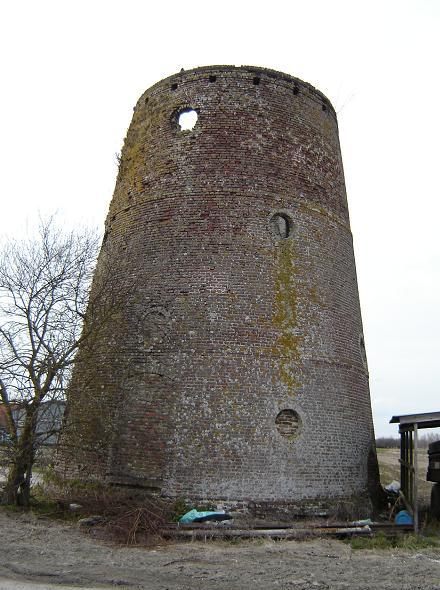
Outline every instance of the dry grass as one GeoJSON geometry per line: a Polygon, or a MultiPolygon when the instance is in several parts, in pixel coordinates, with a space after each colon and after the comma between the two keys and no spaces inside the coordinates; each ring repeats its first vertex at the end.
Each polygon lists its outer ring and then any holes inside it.
{"type": "Polygon", "coordinates": [[[166,512],[155,502],[144,500],[143,505],[127,510],[122,505],[119,509],[119,513],[98,524],[97,527],[101,532],[101,537],[118,543],[129,545],[145,545],[155,544],[158,540],[162,540],[161,535],[161,528],[167,520],[166,512]]]}

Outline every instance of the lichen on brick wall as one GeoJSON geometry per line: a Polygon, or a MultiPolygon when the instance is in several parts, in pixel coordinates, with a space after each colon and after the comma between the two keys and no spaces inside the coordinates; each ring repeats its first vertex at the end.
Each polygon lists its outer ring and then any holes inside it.
{"type": "Polygon", "coordinates": [[[298,302],[297,283],[299,272],[298,264],[295,260],[294,243],[292,238],[278,241],[276,254],[273,321],[278,335],[271,352],[278,360],[279,377],[289,390],[290,394],[294,395],[296,390],[300,385],[297,368],[301,361],[301,354],[300,350],[302,338],[298,328],[297,306],[298,302]]]}

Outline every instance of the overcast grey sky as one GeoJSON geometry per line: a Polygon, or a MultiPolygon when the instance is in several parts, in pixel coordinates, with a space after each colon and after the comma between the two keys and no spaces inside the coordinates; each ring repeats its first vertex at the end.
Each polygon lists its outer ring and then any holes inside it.
{"type": "Polygon", "coordinates": [[[138,96],[153,83],[180,70],[210,64],[258,65],[280,70],[312,83],[329,97],[338,112],[340,132],[355,249],[377,436],[398,431],[387,423],[392,414],[440,410],[439,358],[440,311],[439,162],[440,117],[436,110],[440,95],[439,69],[440,47],[440,0],[363,1],[323,0],[272,2],[226,0],[216,3],[198,0],[187,3],[128,0],[18,1],[0,3],[1,91],[0,95],[1,203],[1,234],[23,233],[28,219],[57,210],[69,224],[84,222],[102,227],[112,194],[116,175],[115,152],[119,152],[138,96]]]}

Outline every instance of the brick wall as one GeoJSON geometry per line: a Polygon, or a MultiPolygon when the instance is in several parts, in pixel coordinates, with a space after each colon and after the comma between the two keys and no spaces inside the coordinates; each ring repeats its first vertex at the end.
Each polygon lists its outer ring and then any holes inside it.
{"type": "Polygon", "coordinates": [[[125,142],[118,177],[106,224],[106,234],[99,265],[111,269],[112,281],[124,294],[124,302],[96,343],[81,352],[70,392],[64,472],[100,477],[112,482],[139,484],[172,497],[311,504],[364,495],[378,483],[367,371],[361,343],[362,326],[336,116],[330,101],[310,85],[282,73],[245,67],[213,66],[183,72],[159,82],[139,98],[125,142]],[[178,113],[193,108],[199,116],[193,131],[180,131],[178,113]]]}

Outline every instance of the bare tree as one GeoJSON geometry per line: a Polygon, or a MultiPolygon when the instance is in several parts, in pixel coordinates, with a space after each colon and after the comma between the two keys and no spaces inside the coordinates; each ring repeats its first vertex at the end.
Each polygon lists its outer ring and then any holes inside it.
{"type": "MultiPolygon", "coordinates": [[[[30,486],[33,465],[37,448],[47,436],[53,435],[52,427],[47,427],[45,432],[38,431],[39,418],[44,404],[63,398],[78,347],[84,340],[92,337],[96,324],[85,320],[86,308],[95,302],[88,302],[92,276],[96,261],[99,243],[97,232],[89,230],[65,233],[52,220],[41,222],[35,239],[9,242],[0,254],[0,403],[3,407],[10,441],[11,463],[3,495],[6,502],[29,506],[30,486]]],[[[96,289],[98,298],[101,290],[96,289]]]]}

